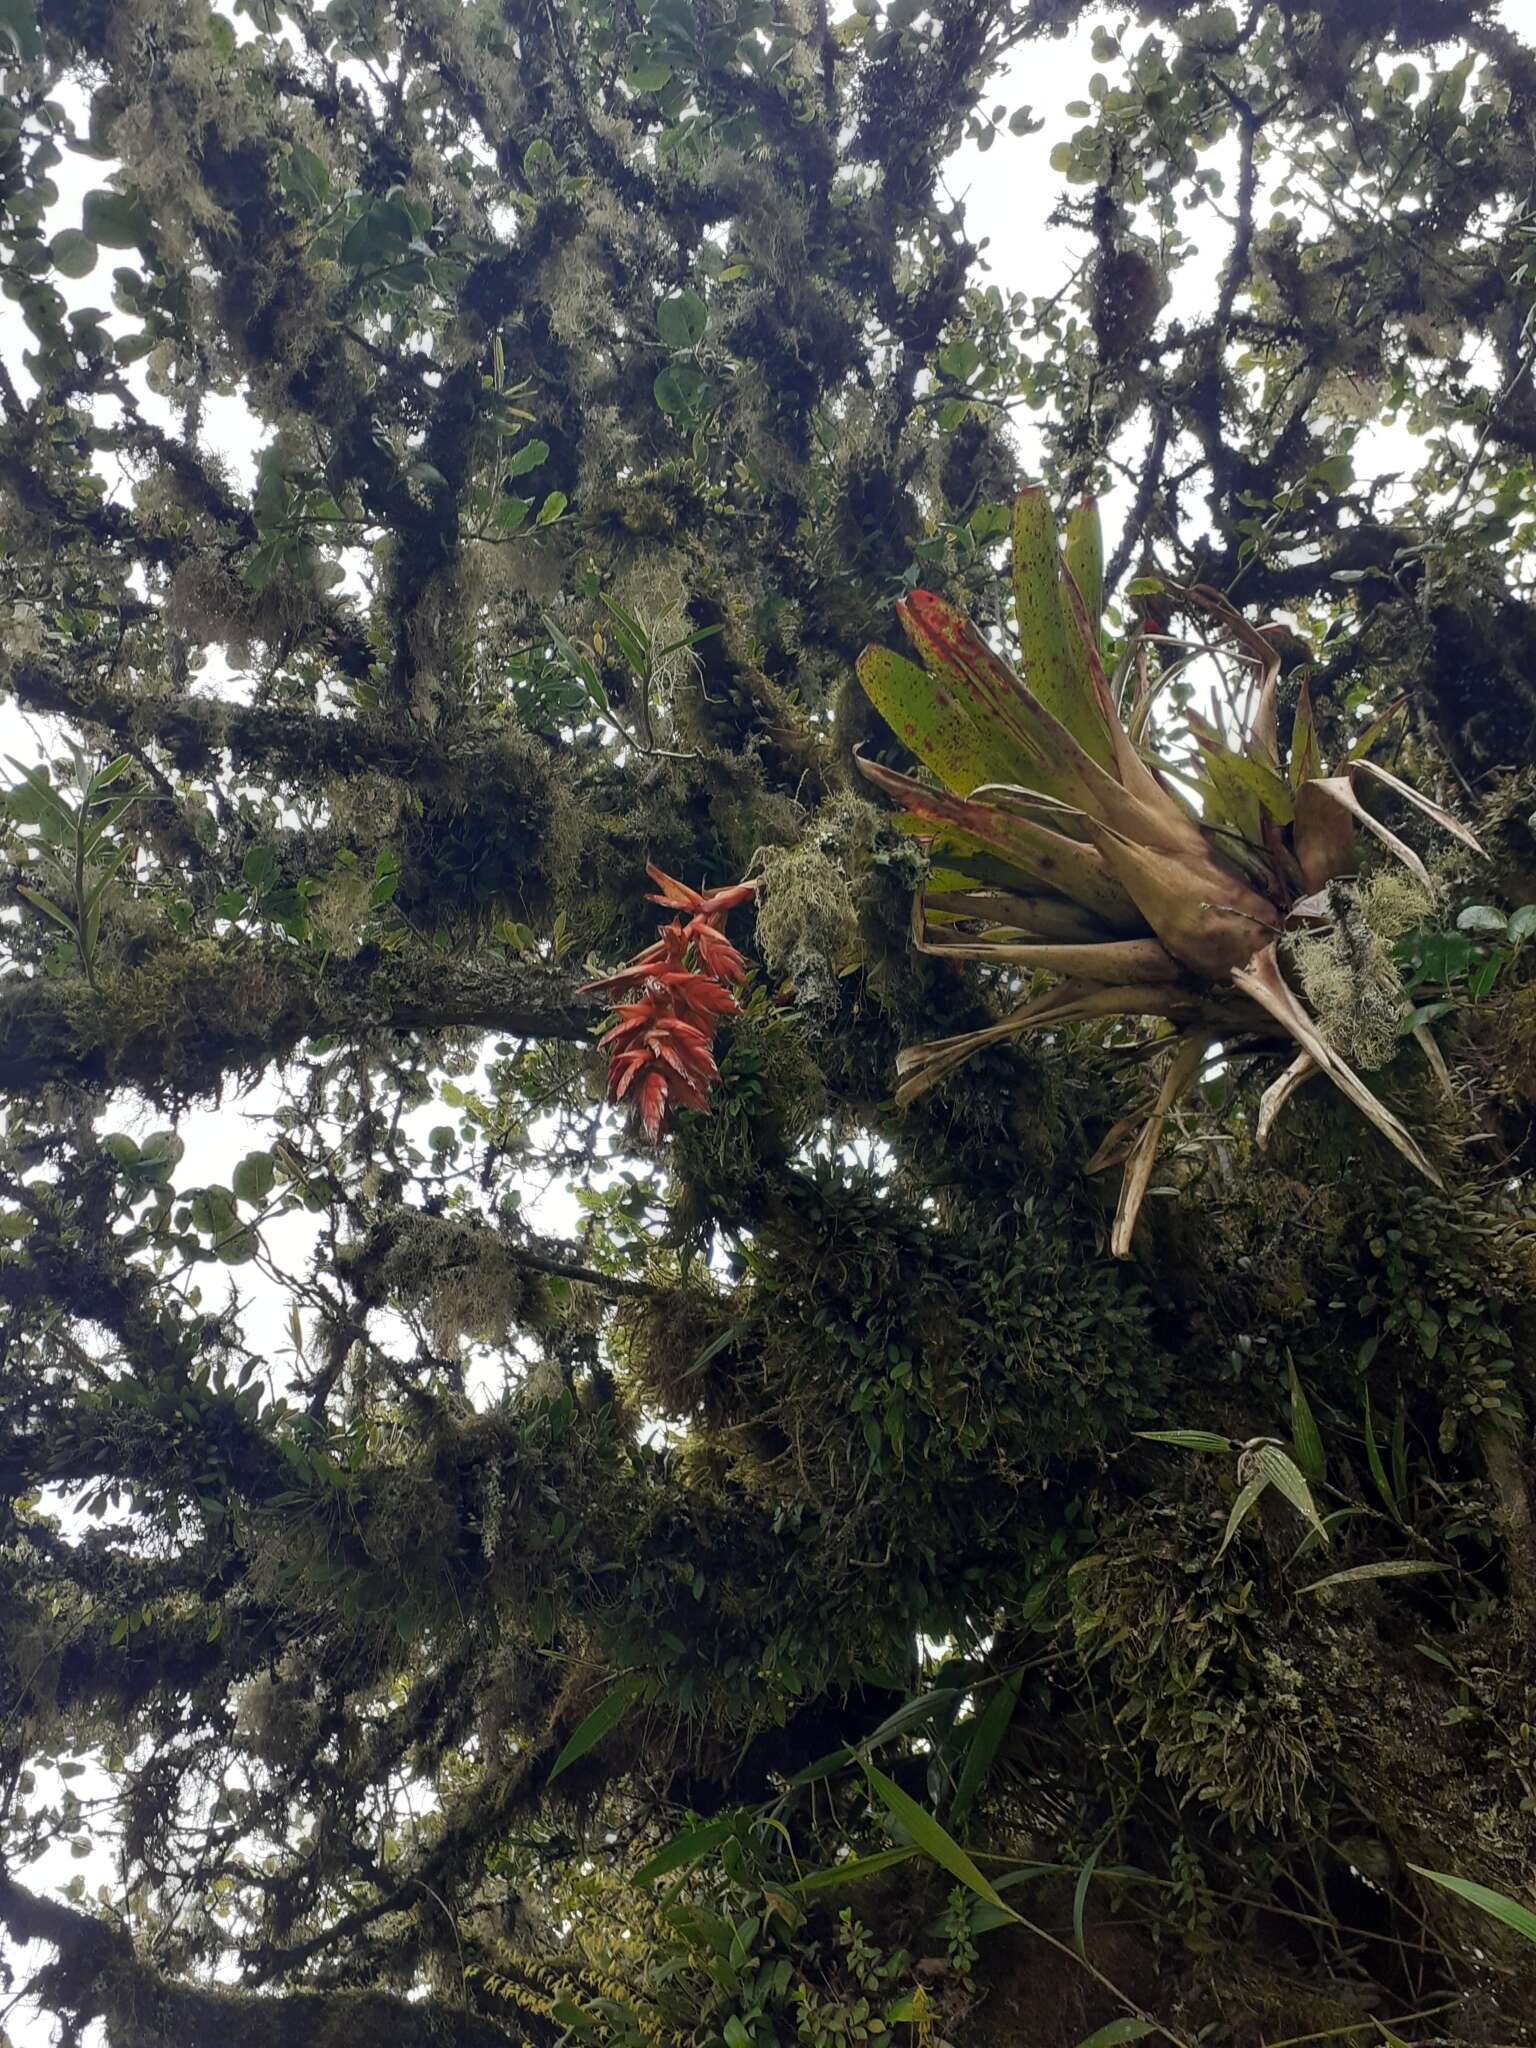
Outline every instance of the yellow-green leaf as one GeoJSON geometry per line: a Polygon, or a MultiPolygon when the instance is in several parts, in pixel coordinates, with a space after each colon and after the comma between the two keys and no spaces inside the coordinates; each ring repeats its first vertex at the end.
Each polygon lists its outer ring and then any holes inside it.
{"type": "Polygon", "coordinates": [[[619,1680],[603,1700],[581,1723],[564,1746],[550,1774],[548,1782],[552,1784],[567,1769],[593,1748],[621,1717],[645,1682],[641,1674],[629,1674],[619,1680]]]}
{"type": "Polygon", "coordinates": [[[864,1765],[871,1786],[891,1816],[901,1824],[917,1847],[983,1900],[1006,1915],[1009,1920],[1017,1919],[963,1848],[948,1833],[942,1826],[901,1788],[872,1765],[864,1765]]]}
{"type": "Polygon", "coordinates": [[[1028,773],[1028,761],[1004,734],[982,730],[956,692],[906,658],[883,647],[866,648],[856,667],[864,691],[894,733],[952,792],[965,797],[982,784],[1017,781],[1028,773]]]}
{"type": "Polygon", "coordinates": [[[1005,1679],[974,1723],[974,1730],[959,1776],[951,1810],[952,1818],[962,1819],[984,1781],[1012,1719],[1023,1675],[1016,1671],[1005,1679]]]}
{"type": "Polygon", "coordinates": [[[847,1883],[855,1882],[911,1859],[917,1852],[914,1848],[902,1847],[875,1853],[861,1858],[851,1858],[811,1874],[787,1888],[795,1894],[814,1893],[847,1883]]]}
{"type": "Polygon", "coordinates": [[[1482,1884],[1450,1874],[1432,1871],[1410,1863],[1410,1869],[1464,1900],[1479,1907],[1530,1942],[1536,1945],[1536,1914],[1506,1895],[1482,1884]]]}
{"type": "Polygon", "coordinates": [[[1104,552],[1102,527],[1097,502],[1093,497],[1086,497],[1077,505],[1069,516],[1066,528],[1064,556],[1067,568],[1076,584],[1091,623],[1097,628],[1103,609],[1104,552]]]}
{"type": "Polygon", "coordinates": [[[1292,1361],[1288,1366],[1293,1445],[1297,1464],[1308,1480],[1319,1484],[1325,1476],[1325,1455],[1318,1426],[1292,1361]]]}
{"type": "Polygon", "coordinates": [[[1099,704],[1087,682],[1085,665],[1073,656],[1072,628],[1061,587],[1061,565],[1055,522],[1045,492],[1037,487],[1021,493],[1015,503],[1013,518],[1013,580],[1017,622],[1026,686],[1042,706],[1054,716],[1102,768],[1110,768],[1112,749],[1099,704]]]}
{"type": "Polygon", "coordinates": [[[733,1812],[683,1831],[674,1837],[635,1873],[635,1883],[646,1885],[671,1872],[688,1866],[725,1842],[735,1830],[737,1815],[733,1812]]]}
{"type": "Polygon", "coordinates": [[[1289,777],[1293,794],[1306,782],[1320,776],[1323,772],[1318,738],[1308,682],[1303,678],[1299,692],[1290,748],[1289,777]]]}

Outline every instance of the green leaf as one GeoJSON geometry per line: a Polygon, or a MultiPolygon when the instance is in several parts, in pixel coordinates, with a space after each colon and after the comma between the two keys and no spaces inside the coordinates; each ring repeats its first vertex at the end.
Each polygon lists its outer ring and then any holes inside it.
{"type": "Polygon", "coordinates": [[[561,1751],[547,1781],[550,1785],[573,1764],[590,1751],[619,1720],[646,1682],[642,1674],[633,1673],[620,1678],[605,1698],[579,1725],[561,1751]]]}
{"type": "Polygon", "coordinates": [[[1505,936],[1513,944],[1519,944],[1536,932],[1536,903],[1528,903],[1517,908],[1508,920],[1505,936]]]}
{"type": "Polygon", "coordinates": [[[265,889],[276,879],[277,863],[274,855],[269,848],[259,847],[249,850],[242,862],[242,878],[247,885],[255,889],[265,889]]]}
{"type": "Polygon", "coordinates": [[[1074,1945],[1080,1957],[1087,1961],[1085,1922],[1086,1902],[1094,1871],[1105,1844],[1102,1840],[1086,1858],[1078,1873],[1074,1889],[1072,1913],[1074,1945]]]}
{"type": "Polygon", "coordinates": [[[234,1168],[231,1185],[236,1199],[256,1207],[265,1200],[275,1182],[276,1168],[270,1154],[263,1152],[252,1152],[243,1157],[234,1168]]]}
{"type": "Polygon", "coordinates": [[[811,1874],[787,1888],[795,1894],[820,1892],[845,1883],[855,1882],[911,1859],[918,1851],[911,1847],[899,1847],[858,1858],[851,1858],[811,1874]]]}
{"type": "Polygon", "coordinates": [[[1077,2048],[1115,2048],[1120,2044],[1141,2040],[1159,2031],[1154,2022],[1126,2016],[1108,2023],[1077,2044],[1077,2048]]]}
{"type": "Polygon", "coordinates": [[[28,886],[17,884],[17,893],[33,904],[61,926],[78,943],[80,934],[76,923],[62,908],[40,892],[28,886]]]}
{"type": "Polygon", "coordinates": [[[973,1733],[958,1778],[950,1814],[953,1820],[963,1819],[985,1779],[1013,1717],[1022,1681],[1022,1673],[1015,1672],[997,1687],[983,1712],[976,1717],[973,1733]]]}
{"type": "Polygon", "coordinates": [[[97,189],[85,194],[82,206],[83,234],[93,243],[113,249],[137,248],[148,232],[148,218],[141,203],[127,195],[105,189],[97,189]]]}
{"type": "Polygon", "coordinates": [[[1447,1571],[1451,1566],[1436,1562],[1405,1560],[1387,1560],[1342,1569],[1298,1589],[1303,1592],[1317,1592],[1339,1585],[1447,1571]]]}
{"type": "Polygon", "coordinates": [[[963,337],[940,350],[937,358],[939,366],[947,376],[961,383],[968,382],[983,360],[980,350],[971,338],[963,337]]]}
{"type": "Polygon", "coordinates": [[[533,182],[537,172],[555,169],[558,161],[553,148],[549,142],[542,138],[537,138],[526,147],[523,158],[523,172],[529,182],[533,182]]]}
{"type": "Polygon", "coordinates": [[[1469,905],[1460,912],[1456,919],[1456,928],[1462,932],[1505,933],[1507,921],[1503,913],[1489,905],[1469,905]]]}
{"type": "Polygon", "coordinates": [[[904,745],[953,793],[964,798],[983,784],[1017,782],[1028,774],[1028,764],[1017,745],[998,727],[984,724],[978,712],[924,669],[889,649],[872,645],[860,655],[856,667],[864,693],[904,745]]]}
{"type": "Polygon", "coordinates": [[[1410,1863],[1409,1868],[1464,1900],[1479,1907],[1530,1942],[1536,1945],[1536,1914],[1501,1892],[1455,1875],[1433,1871],[1410,1863]]]}
{"type": "Polygon", "coordinates": [[[655,379],[654,392],[657,403],[663,412],[673,419],[688,420],[702,409],[708,390],[708,381],[695,364],[680,360],[669,365],[655,379]]]}
{"type": "Polygon", "coordinates": [[[1164,1430],[1160,1431],[1140,1431],[1135,1434],[1145,1440],[1179,1447],[1204,1451],[1230,1451],[1234,1448],[1231,1440],[1216,1433],[1196,1430],[1164,1430]]]}
{"type": "Polygon", "coordinates": [[[290,151],[283,173],[284,184],[292,192],[306,201],[312,210],[318,211],[329,200],[331,192],[330,173],[324,161],[317,153],[303,145],[297,144],[290,151]]]}
{"type": "Polygon", "coordinates": [[[1403,1019],[1400,1029],[1403,1035],[1409,1035],[1422,1026],[1433,1022],[1457,1009],[1459,1005],[1454,999],[1441,999],[1416,1007],[1403,1019]]]}
{"type": "Polygon", "coordinates": [[[0,54],[4,54],[7,42],[21,60],[29,61],[40,53],[41,43],[37,20],[36,0],[0,0],[0,54]]]}
{"type": "Polygon", "coordinates": [[[1308,1521],[1325,1543],[1330,1540],[1304,1476],[1295,1463],[1284,1451],[1273,1445],[1264,1445],[1254,1455],[1252,1463],[1256,1475],[1261,1475],[1276,1487],[1304,1520],[1308,1521]]]}
{"type": "Polygon", "coordinates": [[[1079,503],[1069,516],[1065,531],[1064,557],[1066,565],[1076,584],[1090,622],[1097,628],[1103,609],[1104,552],[1102,525],[1096,501],[1088,497],[1079,503]]]}
{"type": "Polygon", "coordinates": [[[672,66],[662,61],[641,61],[627,67],[623,75],[625,84],[638,93],[655,93],[664,89],[672,78],[672,66]]]}
{"type": "Polygon", "coordinates": [[[635,1882],[646,1886],[672,1872],[689,1866],[730,1838],[737,1824],[737,1814],[731,1813],[698,1825],[677,1835],[635,1872],[635,1882]]]}
{"type": "Polygon", "coordinates": [[[1399,1505],[1387,1475],[1374,1434],[1370,1395],[1368,1386],[1364,1395],[1364,1438],[1368,1468],[1382,1500],[1394,1519],[1400,1519],[1399,1505]]]}
{"type": "Polygon", "coordinates": [[[930,1814],[872,1764],[863,1766],[872,1788],[893,1818],[903,1826],[917,1847],[988,1904],[1004,1912],[1011,1921],[1017,1919],[966,1852],[930,1814]]]}
{"type": "Polygon", "coordinates": [[[559,519],[566,509],[568,501],[566,494],[557,490],[549,493],[541,504],[535,524],[539,527],[545,527],[559,519]]]}
{"type": "Polygon", "coordinates": [[[1400,1395],[1390,1439],[1391,1474],[1394,1496],[1400,1505],[1406,1503],[1408,1495],[1408,1473],[1406,1436],[1407,1420],[1405,1399],[1400,1395]]]}
{"type": "Polygon", "coordinates": [[[924,1723],[959,1697],[955,1687],[943,1687],[907,1700],[872,1731],[860,1744],[861,1749],[873,1749],[912,1727],[924,1723]]]}
{"type": "Polygon", "coordinates": [[[1021,492],[1014,505],[1012,575],[1024,680],[1034,699],[1058,720],[1101,767],[1110,767],[1111,742],[1097,698],[1085,682],[1086,670],[1074,653],[1075,628],[1064,605],[1056,524],[1045,492],[1037,487],[1021,492]]]}
{"type": "Polygon", "coordinates": [[[660,302],[657,311],[657,328],[662,341],[670,348],[681,351],[695,347],[702,338],[708,324],[708,312],[705,300],[695,291],[690,289],[660,302]]]}
{"type": "Polygon", "coordinates": [[[1296,1463],[1310,1482],[1320,1483],[1325,1476],[1326,1462],[1321,1437],[1310,1405],[1302,1388],[1293,1362],[1288,1362],[1293,1447],[1296,1453],[1296,1463]]]}
{"type": "Polygon", "coordinates": [[[1222,1539],[1215,1556],[1218,1561],[1231,1543],[1249,1513],[1267,1488],[1269,1483],[1268,1476],[1262,1474],[1249,1480],[1242,1488],[1236,1498],[1229,1515],[1222,1539]]]}
{"type": "Polygon", "coordinates": [[[510,454],[505,465],[505,475],[509,478],[519,477],[539,466],[547,459],[550,451],[548,443],[538,438],[525,443],[510,454]]]}
{"type": "Polygon", "coordinates": [[[98,255],[98,247],[94,240],[79,230],[64,229],[54,236],[50,246],[50,257],[55,268],[63,275],[72,279],[79,279],[86,276],[94,269],[98,255]]]}

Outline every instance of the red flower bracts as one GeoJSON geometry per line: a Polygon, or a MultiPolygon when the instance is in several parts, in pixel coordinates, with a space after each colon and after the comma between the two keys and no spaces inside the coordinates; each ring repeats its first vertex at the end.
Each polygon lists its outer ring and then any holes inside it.
{"type": "Polygon", "coordinates": [[[707,892],[695,891],[649,863],[646,870],[661,892],[648,900],[691,915],[674,917],[657,942],[613,974],[586,985],[588,989],[634,990],[634,997],[618,1004],[616,1021],[599,1041],[609,1049],[609,1099],[635,1105],[653,1142],[661,1137],[671,1108],[707,1109],[710,1085],[719,1077],[711,1046],[719,1019],[740,1009],[732,990],[746,980],[750,966],[720,928],[727,911],[752,899],[758,884],[749,882],[707,892]]]}

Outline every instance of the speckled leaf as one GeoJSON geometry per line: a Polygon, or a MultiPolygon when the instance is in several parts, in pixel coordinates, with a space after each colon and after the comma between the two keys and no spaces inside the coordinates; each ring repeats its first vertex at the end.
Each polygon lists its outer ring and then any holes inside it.
{"type": "Polygon", "coordinates": [[[985,729],[953,688],[896,652],[877,646],[865,649],[856,666],[864,692],[900,740],[942,781],[947,789],[964,797],[985,783],[1017,780],[1029,770],[1026,756],[1001,732],[985,729]]]}
{"type": "Polygon", "coordinates": [[[1109,737],[1080,661],[1074,661],[1068,615],[1061,594],[1061,571],[1055,522],[1045,492],[1037,487],[1022,492],[1015,503],[1013,519],[1013,585],[1025,683],[1037,700],[1058,720],[1101,767],[1108,768],[1112,757],[1109,737]]]}

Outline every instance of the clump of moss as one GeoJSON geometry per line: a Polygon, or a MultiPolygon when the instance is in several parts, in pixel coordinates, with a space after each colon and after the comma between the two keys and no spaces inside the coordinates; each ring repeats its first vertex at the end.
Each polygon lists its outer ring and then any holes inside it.
{"type": "Polygon", "coordinates": [[[792,983],[796,1004],[814,1016],[829,1017],[838,1008],[840,976],[859,958],[859,925],[847,875],[859,831],[861,807],[845,799],[827,808],[798,846],[760,850],[754,865],[763,882],[757,900],[756,944],[772,974],[792,983]]]}
{"type": "Polygon", "coordinates": [[[1293,1825],[1315,1805],[1320,1763],[1339,1749],[1338,1730],[1327,1707],[1311,1696],[1291,1657],[1264,1638],[1264,1625],[1254,1611],[1254,1582],[1220,1563],[1202,1567],[1194,1560],[1211,1554],[1213,1520],[1194,1501],[1160,1513],[1154,1522],[1133,1513],[1072,1576],[1073,1612],[1079,1652],[1088,1663],[1107,1657],[1128,1705],[1123,1719],[1152,1747],[1158,1772],[1239,1829],[1276,1830],[1293,1825]]]}
{"type": "Polygon", "coordinates": [[[1392,952],[1392,942],[1423,921],[1433,908],[1433,897],[1411,878],[1382,869],[1356,885],[1337,885],[1330,893],[1335,922],[1325,931],[1297,936],[1289,945],[1304,995],[1329,1041],[1355,1066],[1368,1070],[1388,1064],[1398,1047],[1404,995],[1392,952]]]}
{"type": "Polygon", "coordinates": [[[362,929],[370,911],[370,897],[375,877],[360,862],[349,867],[338,865],[308,906],[309,919],[317,942],[333,953],[349,959],[358,950],[362,929]]]}
{"type": "Polygon", "coordinates": [[[463,1338],[495,1347],[506,1346],[515,1327],[548,1323],[550,1308],[544,1282],[508,1258],[492,1232],[451,1219],[412,1215],[395,1236],[379,1270],[390,1293],[404,1305],[424,1304],[431,1341],[440,1352],[453,1353],[463,1338]]]}

